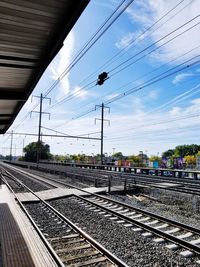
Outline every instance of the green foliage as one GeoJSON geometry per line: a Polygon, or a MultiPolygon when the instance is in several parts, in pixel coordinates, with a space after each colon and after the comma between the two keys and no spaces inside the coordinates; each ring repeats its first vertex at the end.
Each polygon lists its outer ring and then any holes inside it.
{"type": "Polygon", "coordinates": [[[187,165],[195,165],[196,163],[196,157],[193,155],[188,155],[184,157],[185,161],[187,165]]]}
{"type": "MultiPolygon", "coordinates": [[[[29,144],[24,148],[25,155],[24,157],[25,159],[25,161],[34,162],[38,161],[37,160],[37,156],[38,142],[33,142],[29,144]]],[[[45,143],[41,142],[39,144],[39,149],[40,157],[38,157],[42,160],[48,160],[52,158],[52,155],[50,153],[50,148],[48,144],[43,144],[45,143]]]]}
{"type": "Polygon", "coordinates": [[[25,161],[25,157],[22,156],[18,158],[18,161],[25,161]]]}
{"type": "Polygon", "coordinates": [[[162,153],[162,156],[165,157],[172,157],[174,154],[174,149],[170,149],[162,153]]]}
{"type": "Polygon", "coordinates": [[[196,155],[200,150],[200,145],[194,144],[190,144],[192,145],[180,145],[175,147],[175,149],[170,149],[166,151],[161,155],[164,157],[184,157],[190,155],[196,155]]]}
{"type": "Polygon", "coordinates": [[[123,152],[117,152],[113,154],[113,158],[115,158],[117,160],[124,159],[124,157],[122,153],[123,152]]]}
{"type": "Polygon", "coordinates": [[[149,161],[153,162],[154,161],[158,161],[159,164],[161,162],[161,158],[160,157],[155,155],[151,155],[149,158],[149,161]]]}
{"type": "Polygon", "coordinates": [[[138,156],[132,155],[128,157],[128,159],[135,163],[138,163],[138,165],[141,160],[142,159],[138,156]]]}

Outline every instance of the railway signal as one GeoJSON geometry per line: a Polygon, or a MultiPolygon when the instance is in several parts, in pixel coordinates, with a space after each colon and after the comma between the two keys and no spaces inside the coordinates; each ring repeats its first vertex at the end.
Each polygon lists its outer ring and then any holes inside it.
{"type": "Polygon", "coordinates": [[[98,77],[97,83],[98,85],[102,85],[105,81],[106,80],[108,79],[108,73],[106,72],[102,72],[98,77]]]}

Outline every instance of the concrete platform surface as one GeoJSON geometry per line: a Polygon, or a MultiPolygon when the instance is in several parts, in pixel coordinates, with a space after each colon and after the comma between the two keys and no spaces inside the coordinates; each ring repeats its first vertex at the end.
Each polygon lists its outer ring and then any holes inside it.
{"type": "Polygon", "coordinates": [[[163,182],[159,182],[161,183],[156,183],[152,184],[153,186],[158,187],[167,188],[182,187],[182,185],[177,183],[171,183],[163,182]]]}
{"type": "MultiPolygon", "coordinates": [[[[43,200],[48,200],[57,198],[62,197],[73,195],[78,195],[82,196],[87,195],[87,193],[77,189],[60,188],[56,188],[54,189],[46,190],[38,192],[35,193],[43,200]]],[[[20,201],[24,202],[37,201],[37,197],[36,197],[30,193],[20,193],[16,194],[20,201]]],[[[85,188],[83,189],[89,193],[95,193],[106,192],[107,190],[108,189],[104,187],[100,188],[91,187],[89,188],[85,188]]]]}
{"type": "Polygon", "coordinates": [[[20,208],[17,204],[12,194],[10,193],[5,185],[0,186],[0,253],[0,266],[7,267],[56,267],[54,262],[49,253],[32,226],[29,221],[20,208]]]}

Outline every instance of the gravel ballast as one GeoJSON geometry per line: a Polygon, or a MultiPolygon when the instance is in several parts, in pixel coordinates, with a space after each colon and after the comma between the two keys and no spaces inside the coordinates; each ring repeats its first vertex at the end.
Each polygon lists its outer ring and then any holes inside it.
{"type": "Polygon", "coordinates": [[[141,236],[141,233],[135,232],[129,228],[112,221],[99,214],[89,210],[85,207],[77,203],[77,198],[73,197],[63,199],[50,201],[51,206],[52,205],[81,228],[95,239],[109,250],[116,255],[122,260],[126,262],[130,266],[151,266],[155,267],[188,266],[200,266],[194,262],[194,258],[187,259],[179,255],[179,253],[166,249],[164,244],[156,244],[152,238],[145,238],[141,236]]]}
{"type": "Polygon", "coordinates": [[[177,193],[165,190],[154,190],[153,199],[151,191],[149,195],[148,192],[142,192],[136,196],[133,194],[117,194],[107,195],[106,197],[119,201],[150,212],[166,217],[179,222],[187,224],[200,229],[200,218],[198,209],[196,209],[196,205],[198,206],[198,203],[200,203],[200,197],[190,195],[181,193],[177,194],[177,193]],[[193,204],[195,199],[196,204],[193,204]]]}

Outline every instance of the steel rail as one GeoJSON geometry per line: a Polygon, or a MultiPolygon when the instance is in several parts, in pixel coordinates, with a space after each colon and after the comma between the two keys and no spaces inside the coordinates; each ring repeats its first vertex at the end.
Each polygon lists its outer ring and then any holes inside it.
{"type": "MultiPolygon", "coordinates": [[[[106,249],[99,243],[86,233],[78,227],[54,208],[51,205],[41,198],[35,193],[20,181],[17,180],[11,173],[10,175],[15,181],[15,179],[23,186],[28,190],[35,196],[39,199],[39,201],[43,203],[44,204],[56,214],[64,221],[69,225],[77,232],[81,235],[95,248],[108,258],[108,260],[112,261],[115,264],[120,267],[128,267],[128,265],[122,261],[117,257],[109,251],[106,249]]],[[[9,173],[9,172],[4,169],[5,171],[5,172],[9,173]]],[[[22,202],[21,204],[23,205],[22,202]]],[[[63,264],[62,266],[64,266],[63,264]]]]}
{"type": "MultiPolygon", "coordinates": [[[[166,222],[166,221],[171,224],[175,226],[177,226],[183,228],[188,231],[194,232],[196,234],[200,234],[200,229],[196,228],[194,228],[191,226],[183,224],[177,221],[172,220],[168,218],[143,210],[139,208],[134,207],[128,204],[120,202],[121,201],[114,200],[104,196],[100,195],[96,193],[92,193],[85,190],[76,186],[74,186],[65,182],[56,180],[56,183],[69,187],[76,189],[83,192],[84,193],[86,193],[91,196],[95,196],[103,199],[123,206],[127,208],[136,210],[136,211],[152,217],[161,221],[166,222]]],[[[43,177],[50,180],[54,181],[55,180],[51,178],[47,178],[43,176],[41,176],[43,177]]],[[[17,170],[20,172],[21,172],[21,170],[17,170]]]]}
{"type": "MultiPolygon", "coordinates": [[[[143,229],[147,230],[149,232],[153,233],[162,238],[164,238],[169,241],[178,245],[188,250],[191,250],[196,254],[200,255],[200,247],[170,234],[162,231],[158,229],[154,228],[149,225],[143,223],[132,218],[130,218],[113,210],[111,210],[108,208],[104,207],[99,204],[93,202],[80,196],[73,195],[77,198],[79,198],[89,203],[94,206],[106,211],[108,213],[110,213],[116,216],[121,218],[126,221],[142,228],[143,229]]],[[[174,224],[174,222],[168,219],[164,220],[163,219],[165,218],[161,217],[162,218],[162,222],[173,222],[173,226],[178,226],[185,230],[186,230],[186,226],[180,223],[174,224]]],[[[200,229],[199,232],[198,229],[193,229],[192,232],[196,234],[196,230],[200,233],[200,229]]],[[[190,227],[188,228],[192,229],[192,227],[190,227]]],[[[132,209],[134,209],[133,206],[132,209]]],[[[156,218],[155,215],[154,218],[156,218]]]]}
{"type": "MultiPolygon", "coordinates": [[[[114,203],[125,207],[130,209],[134,209],[136,211],[144,214],[151,217],[159,220],[166,223],[166,222],[171,224],[172,225],[177,227],[181,227],[181,228],[194,233],[196,234],[200,234],[200,229],[192,227],[193,226],[186,225],[177,221],[172,220],[168,218],[158,215],[157,214],[142,210],[142,209],[134,207],[128,204],[120,202],[121,201],[114,200],[104,196],[100,195],[96,193],[92,193],[85,190],[76,186],[74,186],[64,182],[56,180],[56,183],[64,185],[78,190],[88,194],[88,195],[97,197],[114,203]]],[[[90,201],[85,198],[80,196],[75,196],[84,199],[84,201],[88,201],[88,202],[90,201]]],[[[43,177],[47,179],[54,180],[51,178],[49,178],[43,177]]],[[[103,208],[102,205],[101,207],[103,208]]]]}
{"type": "Polygon", "coordinates": [[[20,206],[21,208],[28,218],[31,224],[34,228],[44,244],[50,254],[52,258],[58,266],[59,267],[65,267],[65,266],[60,259],[53,249],[49,243],[46,239],[45,237],[36,224],[28,212],[11,187],[3,177],[3,174],[0,174],[2,180],[13,194],[14,194],[16,200],[20,206]]]}

